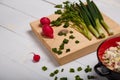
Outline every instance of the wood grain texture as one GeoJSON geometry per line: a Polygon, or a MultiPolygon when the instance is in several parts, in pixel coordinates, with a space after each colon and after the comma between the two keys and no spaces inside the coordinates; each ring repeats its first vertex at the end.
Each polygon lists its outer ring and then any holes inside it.
{"type": "MultiPolygon", "coordinates": [[[[69,39],[70,34],[68,32],[67,36],[58,36],[58,32],[64,28],[62,26],[58,27],[53,27],[54,31],[54,39],[50,39],[42,36],[41,33],[42,32],[39,20],[37,20],[33,22],[30,23],[32,30],[38,38],[50,52],[53,55],[60,65],[62,65],[69,62],[81,57],[85,56],[86,55],[91,53],[92,52],[96,51],[99,45],[105,40],[111,37],[120,36],[120,25],[118,24],[114,21],[105,15],[103,13],[103,15],[105,21],[110,27],[113,30],[114,34],[115,35],[109,36],[108,35],[106,32],[107,31],[104,31],[106,36],[105,38],[101,39],[97,39],[93,36],[92,35],[92,40],[90,41],[80,33],[78,32],[74,29],[70,27],[66,29],[68,29],[70,32],[72,29],[73,33],[74,37],[75,35],[75,39],[72,40],[70,39],[68,44],[65,45],[65,49],[64,49],[62,54],[60,55],[58,55],[53,52],[52,53],[52,48],[59,48],[59,46],[62,42],[64,38],[69,39]],[[71,51],[67,53],[64,51],[67,49],[70,48],[71,51]],[[75,44],[75,40],[79,40],[80,42],[79,44],[75,44]]],[[[51,20],[55,20],[58,16],[59,15],[53,15],[55,14],[48,16],[51,20]]]]}

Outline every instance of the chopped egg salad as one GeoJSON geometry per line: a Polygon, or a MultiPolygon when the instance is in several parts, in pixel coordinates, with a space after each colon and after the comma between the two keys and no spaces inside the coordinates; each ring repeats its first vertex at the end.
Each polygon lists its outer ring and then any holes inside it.
{"type": "Polygon", "coordinates": [[[118,72],[120,72],[120,42],[117,42],[118,45],[115,47],[111,47],[106,50],[105,51],[102,57],[102,60],[103,64],[107,65],[105,66],[112,70],[118,72]]]}

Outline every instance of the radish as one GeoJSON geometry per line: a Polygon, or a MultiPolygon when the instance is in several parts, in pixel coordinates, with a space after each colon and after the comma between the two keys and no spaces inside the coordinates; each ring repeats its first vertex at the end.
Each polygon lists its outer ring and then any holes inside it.
{"type": "Polygon", "coordinates": [[[53,35],[53,28],[49,25],[46,24],[42,26],[42,31],[43,35],[47,37],[51,38],[55,37],[53,35]]]}
{"type": "Polygon", "coordinates": [[[43,25],[47,24],[50,25],[50,19],[46,17],[42,17],[40,20],[40,23],[43,25]]]}
{"type": "Polygon", "coordinates": [[[33,60],[35,62],[39,62],[40,58],[40,56],[34,53],[33,60]]]}

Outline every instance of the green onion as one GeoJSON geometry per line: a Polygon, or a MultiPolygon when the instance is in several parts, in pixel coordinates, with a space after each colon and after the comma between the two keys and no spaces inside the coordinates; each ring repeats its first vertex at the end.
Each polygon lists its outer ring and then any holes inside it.
{"type": "Polygon", "coordinates": [[[70,50],[70,49],[66,49],[66,53],[71,51],[70,50]]]}
{"type": "Polygon", "coordinates": [[[61,71],[62,72],[65,70],[62,68],[61,71]]]}
{"type": "Polygon", "coordinates": [[[75,38],[72,34],[71,36],[70,34],[69,39],[74,39],[75,38]]]}
{"type": "Polygon", "coordinates": [[[76,40],[75,43],[78,44],[79,42],[80,41],[76,40]]]}
{"type": "Polygon", "coordinates": [[[77,71],[81,71],[82,69],[83,68],[79,67],[78,66],[77,71]]]}
{"type": "Polygon", "coordinates": [[[70,31],[70,34],[74,33],[72,32],[74,31],[70,31]]]}
{"type": "Polygon", "coordinates": [[[62,8],[62,4],[57,4],[59,5],[55,5],[55,8],[62,8]]]}
{"type": "Polygon", "coordinates": [[[59,77],[55,76],[54,80],[57,80],[58,78],[59,77]]]}
{"type": "Polygon", "coordinates": [[[61,10],[57,10],[56,12],[55,10],[55,14],[62,14],[62,11],[61,10]]]}
{"type": "Polygon", "coordinates": [[[46,65],[45,67],[44,65],[42,68],[43,71],[46,71],[47,69],[46,65]]]}
{"type": "Polygon", "coordinates": [[[96,12],[100,21],[100,22],[108,33],[109,35],[113,35],[113,31],[112,30],[105,22],[101,13],[96,5],[93,1],[91,1],[91,5],[95,8],[94,9],[96,12]]]}
{"type": "Polygon", "coordinates": [[[72,73],[76,72],[75,71],[74,68],[70,68],[69,72],[72,73]]]}
{"type": "Polygon", "coordinates": [[[63,77],[61,78],[59,79],[61,80],[67,80],[67,77],[63,77]]]}
{"type": "Polygon", "coordinates": [[[69,22],[65,22],[64,26],[62,27],[67,28],[69,26],[69,22]]]}
{"type": "Polygon", "coordinates": [[[68,44],[69,40],[65,38],[63,41],[64,44],[68,44]]]}
{"type": "Polygon", "coordinates": [[[91,69],[89,65],[87,65],[86,69],[84,71],[87,73],[92,71],[92,67],[91,69]]]}
{"type": "Polygon", "coordinates": [[[54,73],[54,74],[58,74],[59,72],[59,70],[55,70],[54,73]]]}
{"type": "Polygon", "coordinates": [[[79,75],[76,75],[75,78],[75,80],[83,80],[82,77],[81,79],[79,75]]]}
{"type": "Polygon", "coordinates": [[[87,78],[90,79],[96,79],[97,77],[92,75],[88,75],[87,78]]]}
{"type": "Polygon", "coordinates": [[[50,77],[53,77],[55,74],[54,73],[50,73],[50,77]]]}
{"type": "Polygon", "coordinates": [[[93,18],[93,20],[94,20],[96,25],[95,28],[98,32],[101,38],[104,38],[105,36],[104,31],[103,33],[102,25],[101,25],[98,17],[94,9],[94,8],[91,3],[90,0],[87,0],[87,6],[90,13],[93,18]]]}

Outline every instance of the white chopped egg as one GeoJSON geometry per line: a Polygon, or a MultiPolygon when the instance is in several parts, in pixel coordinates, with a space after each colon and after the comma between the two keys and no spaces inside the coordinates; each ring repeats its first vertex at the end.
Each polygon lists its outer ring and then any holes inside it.
{"type": "Polygon", "coordinates": [[[118,46],[114,47],[111,47],[106,50],[103,55],[102,60],[103,58],[103,63],[109,68],[115,71],[120,72],[120,42],[117,42],[118,46]]]}

